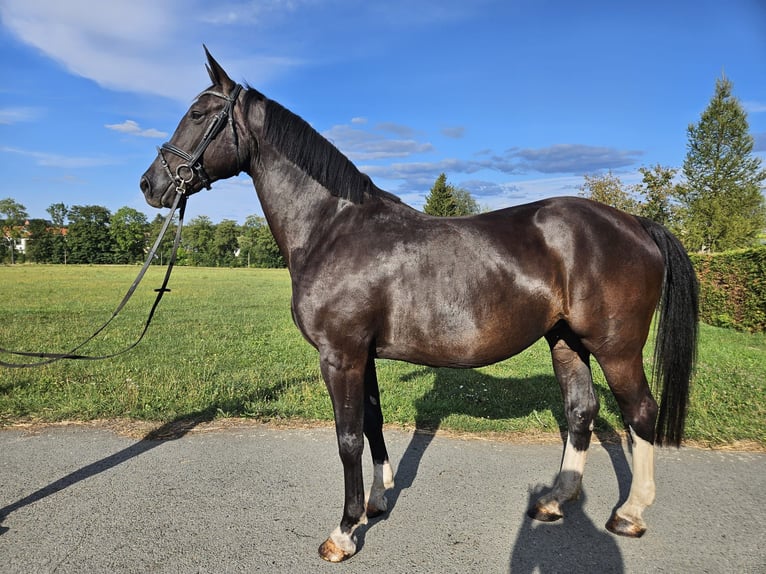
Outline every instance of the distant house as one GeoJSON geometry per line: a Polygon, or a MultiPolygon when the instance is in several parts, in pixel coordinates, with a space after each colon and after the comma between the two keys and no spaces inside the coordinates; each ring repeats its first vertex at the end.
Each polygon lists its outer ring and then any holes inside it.
{"type": "MultiPolygon", "coordinates": [[[[4,239],[9,242],[13,241],[15,251],[26,255],[28,241],[34,239],[32,232],[29,229],[30,224],[28,219],[22,226],[18,226],[12,227],[4,226],[2,230],[4,239]]],[[[68,232],[68,227],[58,227],[49,221],[45,221],[46,225],[45,232],[54,235],[59,235],[66,236],[68,232]]]]}

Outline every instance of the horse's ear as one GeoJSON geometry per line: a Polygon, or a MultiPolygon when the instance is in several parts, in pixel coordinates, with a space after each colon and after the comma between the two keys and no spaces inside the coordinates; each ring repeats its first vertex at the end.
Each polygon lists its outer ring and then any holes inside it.
{"type": "Polygon", "coordinates": [[[208,61],[206,67],[213,85],[222,87],[225,91],[229,91],[234,87],[234,83],[216,60],[212,56],[205,45],[203,43],[203,47],[208,61]]]}

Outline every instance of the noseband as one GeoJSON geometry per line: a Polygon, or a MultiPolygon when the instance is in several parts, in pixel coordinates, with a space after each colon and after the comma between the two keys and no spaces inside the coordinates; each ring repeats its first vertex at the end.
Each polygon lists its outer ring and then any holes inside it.
{"type": "Polygon", "coordinates": [[[231,124],[235,146],[238,151],[238,142],[237,133],[233,121],[233,108],[242,89],[241,85],[237,84],[229,95],[224,94],[213,91],[206,91],[199,95],[211,95],[226,100],[226,104],[220,112],[214,117],[206,130],[202,139],[192,154],[187,152],[168,142],[163,143],[161,147],[157,148],[161,163],[169,177],[176,183],[176,190],[178,194],[185,195],[187,186],[198,176],[202,184],[206,189],[210,189],[210,179],[202,164],[202,156],[209,145],[224,128],[227,122],[231,124]],[[163,150],[172,153],[185,161],[177,166],[173,175],[163,153],[163,150]]]}

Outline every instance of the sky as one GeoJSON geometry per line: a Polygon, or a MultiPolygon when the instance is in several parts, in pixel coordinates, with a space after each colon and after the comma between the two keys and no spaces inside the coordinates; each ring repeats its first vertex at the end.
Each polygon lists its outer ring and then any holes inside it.
{"type": "MultiPolygon", "coordinates": [[[[640,182],[639,168],[659,165],[680,168],[686,153],[688,124],[697,122],[714,93],[716,79],[725,74],[746,111],[757,156],[766,159],[766,0],[581,0],[388,0],[382,3],[359,0],[0,0],[0,199],[10,197],[25,206],[30,217],[50,218],[45,210],[52,204],[107,206],[112,212],[126,205],[144,212],[151,221],[160,212],[145,204],[138,181],[197,94],[208,86],[203,43],[234,80],[245,82],[304,118],[383,188],[419,209],[439,173],[447,174],[448,183],[469,190],[482,208],[495,209],[557,195],[577,195],[586,175],[611,172],[628,185],[640,182]]],[[[213,185],[190,199],[186,217],[206,215],[214,222],[263,214],[249,176],[243,175],[213,185]]]]}

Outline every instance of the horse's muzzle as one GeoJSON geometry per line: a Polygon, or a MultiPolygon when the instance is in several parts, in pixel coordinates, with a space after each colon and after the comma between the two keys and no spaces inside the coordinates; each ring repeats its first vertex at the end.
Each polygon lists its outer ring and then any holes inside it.
{"type": "Polygon", "coordinates": [[[173,194],[169,193],[175,189],[171,186],[165,189],[155,189],[150,179],[145,174],[140,181],[140,188],[146,200],[149,205],[156,208],[169,207],[172,205],[173,194]]]}
{"type": "Polygon", "coordinates": [[[152,185],[148,178],[145,175],[141,177],[140,184],[140,188],[145,197],[146,200],[149,205],[157,208],[162,207],[161,202],[161,198],[155,198],[152,193],[152,185]]]}

